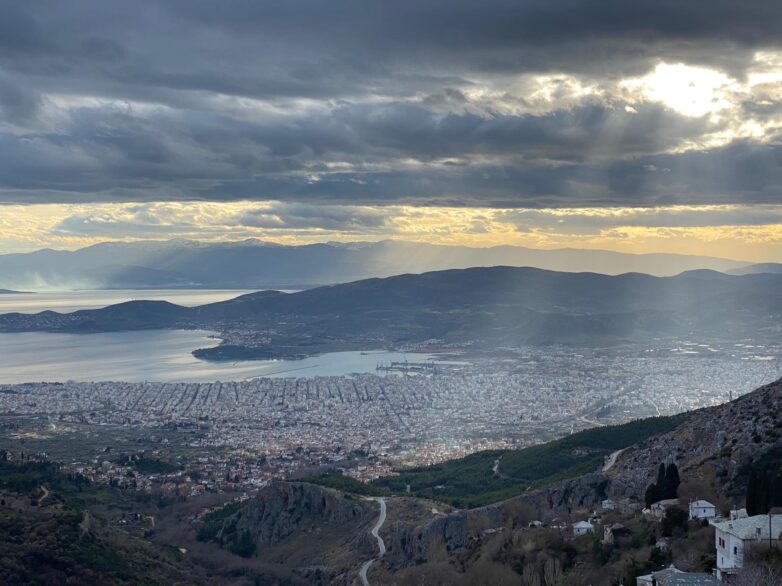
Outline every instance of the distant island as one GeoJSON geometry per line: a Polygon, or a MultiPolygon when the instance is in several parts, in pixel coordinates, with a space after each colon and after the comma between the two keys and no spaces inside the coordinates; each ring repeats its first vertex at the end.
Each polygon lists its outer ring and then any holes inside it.
{"type": "Polygon", "coordinates": [[[12,290],[8,289],[0,289],[0,294],[29,294],[32,292],[20,291],[12,290]]]}

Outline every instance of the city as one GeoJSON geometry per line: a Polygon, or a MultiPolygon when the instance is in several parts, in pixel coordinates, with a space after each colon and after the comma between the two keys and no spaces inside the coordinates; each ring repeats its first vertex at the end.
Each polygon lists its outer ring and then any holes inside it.
{"type": "MultiPolygon", "coordinates": [[[[525,447],[594,426],[622,423],[645,417],[674,414],[724,403],[778,377],[782,348],[741,344],[721,345],[686,342],[673,346],[603,350],[566,348],[503,348],[498,357],[440,362],[435,374],[390,375],[358,374],[350,376],[301,378],[263,378],[232,382],[198,383],[34,383],[0,386],[0,423],[15,427],[0,446],[32,452],[51,452],[50,443],[74,439],[98,428],[105,439],[88,441],[94,452],[73,450],[59,458],[82,472],[92,467],[103,481],[126,481],[128,468],[105,457],[104,449],[135,428],[144,436],[161,435],[161,442],[150,446],[152,456],[178,465],[169,475],[181,484],[191,471],[201,480],[187,483],[186,493],[261,485],[273,478],[294,478],[332,468],[366,482],[403,468],[432,464],[488,449],[509,449],[525,447]]],[[[165,476],[156,471],[149,480],[137,470],[134,485],[140,491],[165,484],[165,476]]]]}

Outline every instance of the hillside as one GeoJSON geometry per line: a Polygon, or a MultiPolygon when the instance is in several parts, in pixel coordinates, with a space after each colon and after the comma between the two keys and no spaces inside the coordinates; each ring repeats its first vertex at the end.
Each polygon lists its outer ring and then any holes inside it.
{"type": "MultiPolygon", "coordinates": [[[[676,529],[641,514],[645,489],[652,481],[661,462],[676,462],[681,476],[678,493],[683,503],[696,496],[714,501],[720,508],[743,507],[748,476],[758,467],[778,473],[782,459],[782,379],[726,404],[672,418],[650,419],[612,428],[593,429],[529,449],[512,452],[485,452],[436,466],[407,471],[374,483],[373,494],[384,494],[389,516],[380,533],[388,551],[370,570],[370,583],[419,584],[535,584],[533,573],[542,577],[557,571],[563,584],[604,586],[633,582],[636,576],[674,563],[688,571],[709,573],[714,563],[713,530],[697,522],[677,521],[676,529]],[[626,537],[612,544],[601,543],[601,535],[569,539],[569,523],[587,518],[609,496],[621,504],[616,511],[603,512],[603,524],[621,523],[626,537]],[[478,508],[450,511],[449,506],[418,499],[430,495],[459,504],[484,504],[478,508]],[[502,492],[507,485],[514,486],[517,496],[502,492]],[[530,521],[542,521],[543,527],[529,527],[530,521]],[[668,549],[654,547],[663,538],[668,549]],[[406,484],[418,498],[407,496],[406,484]],[[603,470],[606,454],[614,453],[603,470]],[[496,474],[491,470],[499,459],[496,474]],[[522,479],[529,489],[519,486],[522,479]]],[[[308,534],[304,524],[289,535],[298,550],[308,534]]],[[[312,480],[351,489],[356,483],[328,477],[312,480]]],[[[274,525],[262,520],[249,524],[253,531],[262,533],[274,525]]],[[[281,546],[279,541],[270,550],[256,545],[261,560],[281,546]]],[[[246,519],[258,505],[252,502],[240,518],[246,519]]],[[[218,526],[223,530],[230,525],[231,513],[218,526]]],[[[309,492],[295,482],[290,490],[309,492]]],[[[354,574],[347,573],[340,576],[347,584],[354,574]]],[[[316,553],[323,545],[312,545],[316,553]]]]}
{"type": "Polygon", "coordinates": [[[607,475],[611,481],[614,494],[637,498],[652,481],[656,466],[663,461],[675,461],[682,475],[691,478],[694,485],[692,489],[708,499],[709,495],[725,499],[742,495],[747,481],[747,470],[761,455],[782,447],[782,379],[725,404],[697,411],[681,425],[673,430],[640,443],[622,452],[607,475]]]}
{"type": "MultiPolygon", "coordinates": [[[[387,534],[388,552],[375,576],[378,581],[391,580],[399,584],[518,584],[522,576],[547,575],[555,568],[562,576],[562,583],[604,585],[633,582],[636,576],[674,563],[687,571],[709,573],[714,563],[714,530],[697,522],[686,522],[686,514],[675,530],[640,514],[644,491],[653,480],[660,462],[676,462],[682,480],[677,492],[685,505],[690,498],[707,498],[718,505],[718,510],[744,506],[748,477],[754,469],[762,468],[778,475],[782,470],[782,379],[726,404],[689,413],[674,428],[652,436],[621,451],[609,469],[559,481],[495,504],[390,528],[387,534]],[[609,496],[622,504],[619,510],[603,513],[605,524],[620,523],[626,532],[626,539],[609,545],[592,536],[571,540],[556,527],[529,528],[528,523],[534,520],[557,523],[586,519],[609,496]],[[652,546],[662,537],[668,546],[664,551],[652,546]]],[[[474,487],[479,491],[487,480],[475,476],[474,487]]],[[[554,446],[540,446],[540,460],[554,446]]]]}
{"type": "Polygon", "coordinates": [[[275,290],[249,294],[231,300],[188,309],[163,302],[131,302],[101,309],[62,314],[47,312],[35,315],[7,314],[0,317],[0,331],[49,331],[86,332],[157,328],[201,328],[224,331],[225,345],[196,353],[200,358],[225,360],[311,354],[332,350],[389,347],[436,338],[451,343],[471,342],[479,346],[567,344],[596,345],[640,341],[653,337],[695,337],[738,340],[749,337],[757,341],[778,339],[782,309],[782,275],[766,274],[731,276],[711,271],[694,271],[664,278],[632,273],[615,276],[586,273],[562,273],[529,268],[495,267],[444,271],[365,280],[286,294],[275,290]],[[248,330],[268,333],[260,343],[245,334],[248,330]]]}
{"type": "MultiPolygon", "coordinates": [[[[312,481],[341,487],[342,491],[309,483],[276,481],[241,502],[232,503],[194,521],[192,514],[198,507],[183,503],[161,516],[151,541],[117,529],[89,510],[90,502],[106,502],[107,495],[77,475],[64,475],[54,463],[0,461],[0,578],[7,583],[61,583],[67,575],[82,584],[191,584],[205,583],[356,584],[359,568],[378,552],[369,531],[378,518],[378,505],[351,491],[384,497],[388,514],[379,531],[387,552],[371,566],[368,576],[372,584],[512,584],[557,570],[565,584],[613,585],[674,562],[688,570],[708,572],[713,564],[713,532],[699,523],[682,520],[674,530],[639,513],[645,491],[661,462],[676,462],[681,479],[677,492],[684,502],[696,496],[714,501],[720,510],[743,505],[749,477],[761,470],[778,475],[782,461],[782,379],[731,402],[670,418],[654,418],[608,428],[595,428],[525,450],[481,453],[441,465],[408,471],[369,486],[332,476],[312,481]],[[607,496],[621,504],[616,511],[603,512],[603,524],[621,523],[627,537],[610,545],[591,535],[574,540],[558,527],[588,517],[607,496]],[[440,499],[464,506],[484,505],[457,511],[440,499]],[[666,539],[667,550],[653,547],[661,537],[666,539]],[[541,521],[542,527],[530,527],[530,521],[541,521]]],[[[114,490],[111,499],[128,497],[114,490]]]]}
{"type": "Polygon", "coordinates": [[[590,472],[599,471],[610,454],[677,426],[688,419],[686,414],[669,417],[662,417],[640,420],[621,425],[594,428],[570,435],[558,440],[519,450],[500,450],[479,452],[458,460],[452,460],[428,467],[400,470],[399,475],[380,478],[372,485],[402,494],[408,485],[413,494],[446,502],[458,507],[474,507],[490,504],[560,480],[577,477],[590,472]]]}
{"type": "Polygon", "coordinates": [[[285,569],[293,576],[312,584],[349,583],[348,575],[353,573],[362,560],[372,556],[373,544],[368,533],[377,508],[371,503],[350,495],[305,483],[289,482],[275,482],[261,490],[244,504],[219,511],[205,519],[198,533],[199,540],[214,543],[238,556],[258,559],[285,569]]]}
{"type": "Polygon", "coordinates": [[[108,526],[105,522],[93,516],[82,504],[82,496],[90,487],[84,479],[61,472],[57,464],[46,462],[25,462],[9,461],[3,451],[0,458],[0,583],[37,585],[68,584],[100,585],[113,584],[181,585],[206,583],[200,572],[188,563],[177,549],[157,546],[108,526]]]}
{"type": "Polygon", "coordinates": [[[50,288],[152,288],[189,287],[216,288],[299,288],[405,273],[420,273],[438,270],[502,265],[534,267],[559,271],[589,271],[608,274],[639,272],[664,276],[695,269],[728,270],[741,267],[748,263],[717,258],[670,254],[633,254],[596,250],[559,249],[545,250],[508,246],[481,248],[436,245],[398,241],[316,244],[287,246],[255,240],[220,243],[204,243],[182,240],[102,243],[74,251],[44,249],[33,253],[0,255],[0,287],[21,289],[50,288]]]}
{"type": "Polygon", "coordinates": [[[757,274],[764,273],[778,274],[782,273],[782,263],[759,263],[733,269],[726,271],[728,274],[737,275],[757,274]]]}

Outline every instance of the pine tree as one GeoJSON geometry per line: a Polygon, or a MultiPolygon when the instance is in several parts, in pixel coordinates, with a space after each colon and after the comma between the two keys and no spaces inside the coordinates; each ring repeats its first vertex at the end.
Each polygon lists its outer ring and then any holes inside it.
{"type": "Polygon", "coordinates": [[[758,501],[758,486],[760,482],[759,475],[759,471],[755,470],[752,470],[749,476],[746,492],[746,509],[749,516],[757,515],[761,504],[758,501]]]}
{"type": "Polygon", "coordinates": [[[661,499],[658,498],[658,492],[656,484],[652,483],[647,488],[645,494],[645,504],[648,509],[651,505],[661,499]]]}
{"type": "Polygon", "coordinates": [[[680,479],[678,469],[675,463],[670,463],[665,470],[664,489],[665,496],[662,498],[672,499],[677,497],[678,489],[680,483],[680,479]]]}
{"type": "Polygon", "coordinates": [[[770,480],[770,507],[778,507],[782,506],[782,470],[778,470],[774,473],[772,473],[770,480]]]}
{"type": "Polygon", "coordinates": [[[665,464],[661,463],[659,467],[658,472],[656,483],[658,490],[665,486],[665,481],[666,471],[665,464]]]}

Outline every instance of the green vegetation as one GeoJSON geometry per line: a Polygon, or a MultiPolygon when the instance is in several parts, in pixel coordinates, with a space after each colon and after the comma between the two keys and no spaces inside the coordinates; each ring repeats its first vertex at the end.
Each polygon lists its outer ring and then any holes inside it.
{"type": "Polygon", "coordinates": [[[115,459],[115,462],[131,466],[139,472],[143,474],[167,474],[181,470],[181,466],[156,458],[151,457],[143,454],[136,454],[134,455],[123,455],[115,459]]]}
{"type": "Polygon", "coordinates": [[[645,495],[645,503],[647,507],[660,500],[673,499],[677,498],[680,479],[678,469],[674,463],[669,463],[667,466],[661,462],[658,472],[656,482],[648,486],[645,495]]]}
{"type": "Polygon", "coordinates": [[[6,452],[0,450],[0,488],[15,493],[27,495],[37,493],[41,485],[45,484],[55,490],[60,490],[67,484],[73,483],[83,485],[89,484],[87,480],[79,475],[73,475],[67,476],[61,473],[59,464],[51,462],[30,461],[14,462],[8,460],[6,452]]]}
{"type": "Polygon", "coordinates": [[[391,492],[388,488],[371,484],[364,483],[353,478],[339,473],[326,473],[318,476],[311,476],[303,479],[304,482],[315,484],[326,487],[365,496],[385,496],[390,494],[391,492]]]}
{"type": "Polygon", "coordinates": [[[782,506],[782,448],[775,448],[767,452],[760,458],[751,464],[744,473],[748,473],[746,496],[746,507],[749,515],[766,514],[772,508],[782,506]]]}
{"type": "Polygon", "coordinates": [[[110,584],[139,584],[143,585],[185,583],[199,583],[196,579],[177,568],[181,561],[181,555],[170,548],[162,548],[110,528],[83,508],[81,496],[91,489],[85,479],[77,475],[64,474],[57,463],[26,460],[10,461],[4,451],[0,453],[0,584],[28,584],[32,585],[69,584],[99,585],[110,584]]]}
{"type": "Polygon", "coordinates": [[[224,524],[225,520],[241,509],[245,503],[238,501],[224,506],[205,515],[197,532],[197,539],[204,542],[209,541],[218,541],[218,535],[224,524]]]}
{"type": "Polygon", "coordinates": [[[661,522],[661,532],[663,537],[670,537],[678,533],[682,534],[688,532],[688,513],[682,509],[675,506],[666,508],[665,514],[661,522]]]}
{"type": "Polygon", "coordinates": [[[231,542],[229,549],[231,552],[242,557],[249,558],[255,553],[256,545],[248,529],[242,532],[240,537],[231,542]]]}
{"type": "Polygon", "coordinates": [[[560,480],[575,477],[599,469],[608,455],[657,434],[667,432],[684,422],[690,416],[683,414],[669,417],[658,417],[634,421],[621,425],[592,428],[554,441],[524,449],[508,451],[497,450],[481,452],[432,466],[401,470],[398,476],[379,478],[372,485],[398,493],[405,492],[407,484],[414,495],[446,502],[458,507],[475,507],[506,499],[532,489],[560,480]],[[493,473],[493,466],[499,459],[498,474],[493,473]]]}

